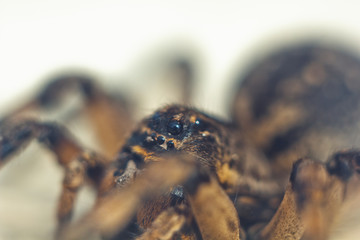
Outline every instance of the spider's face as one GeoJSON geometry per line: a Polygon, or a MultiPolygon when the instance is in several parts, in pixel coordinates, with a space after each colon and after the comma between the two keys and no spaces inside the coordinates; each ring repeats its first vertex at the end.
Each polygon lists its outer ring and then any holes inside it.
{"type": "MultiPolygon", "coordinates": [[[[116,168],[114,175],[116,184],[120,188],[133,180],[137,175],[141,173],[148,163],[159,161],[166,161],[166,157],[162,158],[162,153],[173,152],[184,152],[189,154],[195,156],[202,168],[215,172],[218,166],[219,159],[223,159],[225,151],[228,136],[225,127],[216,120],[191,108],[176,105],[172,105],[160,109],[150,116],[144,119],[128,140],[119,155],[116,168]]],[[[181,203],[184,199],[184,195],[183,186],[178,185],[173,187],[158,200],[150,201],[145,204],[149,207],[139,211],[137,217],[143,227],[151,223],[160,212],[158,210],[163,210],[175,203],[181,203]]]]}
{"type": "Polygon", "coordinates": [[[218,121],[190,108],[175,105],[171,105],[158,110],[152,115],[144,120],[140,126],[132,135],[123,149],[120,155],[119,160],[124,163],[133,160],[138,168],[145,163],[160,160],[159,154],[166,152],[186,152],[197,157],[202,165],[210,167],[212,170],[215,166],[215,159],[219,159],[224,153],[224,149],[227,141],[227,137],[225,129],[218,121]]]}

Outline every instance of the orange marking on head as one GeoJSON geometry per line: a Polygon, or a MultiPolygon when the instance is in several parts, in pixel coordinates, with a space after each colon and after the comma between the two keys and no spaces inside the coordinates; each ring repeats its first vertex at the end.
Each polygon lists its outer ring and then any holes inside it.
{"type": "Polygon", "coordinates": [[[184,115],[183,113],[178,113],[180,114],[177,114],[173,116],[173,120],[175,120],[180,121],[181,119],[184,115]]]}
{"type": "Polygon", "coordinates": [[[195,122],[197,118],[197,116],[196,115],[192,115],[190,118],[190,122],[192,123],[196,123],[195,122]]]}
{"type": "Polygon", "coordinates": [[[132,147],[132,151],[137,154],[142,156],[144,158],[144,162],[154,162],[161,161],[161,158],[160,158],[152,153],[154,152],[150,152],[141,147],[137,145],[133,146],[132,147]]]}
{"type": "Polygon", "coordinates": [[[144,125],[142,125],[141,130],[141,132],[146,132],[148,134],[152,131],[148,126],[144,125]]]}
{"type": "Polygon", "coordinates": [[[131,148],[133,152],[144,157],[145,158],[151,155],[152,154],[148,152],[143,148],[138,145],[134,145],[136,146],[132,146],[131,148]]]}

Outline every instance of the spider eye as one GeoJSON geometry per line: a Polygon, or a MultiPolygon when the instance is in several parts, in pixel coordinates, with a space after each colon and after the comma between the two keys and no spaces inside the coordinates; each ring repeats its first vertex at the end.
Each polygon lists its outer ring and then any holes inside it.
{"type": "Polygon", "coordinates": [[[181,133],[183,129],[183,125],[178,121],[177,120],[173,120],[169,122],[167,128],[168,132],[173,135],[177,135],[181,133]]]}
{"type": "Polygon", "coordinates": [[[194,127],[195,129],[200,131],[204,131],[206,128],[206,124],[202,119],[198,118],[195,120],[194,127]]]}

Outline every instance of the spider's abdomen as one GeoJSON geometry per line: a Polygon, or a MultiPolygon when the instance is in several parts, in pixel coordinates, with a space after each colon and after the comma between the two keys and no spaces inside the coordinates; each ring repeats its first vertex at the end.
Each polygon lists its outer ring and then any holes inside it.
{"type": "Polygon", "coordinates": [[[359,136],[358,120],[360,116],[360,60],[342,49],[314,44],[305,44],[300,46],[292,47],[275,53],[266,58],[252,70],[247,73],[241,81],[240,89],[237,95],[233,109],[234,117],[242,132],[257,148],[261,149],[270,160],[274,162],[274,169],[279,174],[287,173],[291,167],[292,162],[303,156],[310,156],[320,160],[325,160],[333,150],[351,146],[359,145],[359,136]]]}

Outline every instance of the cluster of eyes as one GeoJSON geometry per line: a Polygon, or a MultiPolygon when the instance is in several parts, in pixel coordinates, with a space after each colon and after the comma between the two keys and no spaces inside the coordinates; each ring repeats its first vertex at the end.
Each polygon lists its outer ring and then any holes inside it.
{"type": "MultiPolygon", "coordinates": [[[[176,120],[170,120],[168,124],[167,125],[167,131],[169,136],[174,136],[178,135],[183,132],[184,127],[182,123],[180,121],[176,120]]],[[[159,135],[158,137],[156,133],[152,133],[146,140],[148,142],[152,142],[154,141],[159,145],[165,148],[164,144],[166,140],[165,136],[159,135]]],[[[166,149],[169,150],[173,149],[175,146],[173,140],[168,140],[170,141],[166,142],[166,149]]],[[[195,128],[199,128],[201,126],[201,122],[200,119],[196,119],[196,120],[194,123],[195,128]]]]}
{"type": "MultiPolygon", "coordinates": [[[[152,133],[149,137],[147,137],[146,141],[149,142],[153,142],[155,141],[156,143],[164,148],[165,148],[164,144],[166,140],[166,138],[165,137],[161,135],[157,136],[156,133],[152,133]]],[[[166,149],[169,150],[174,148],[175,146],[174,142],[172,140],[168,140],[170,141],[166,142],[166,149]]]]}
{"type": "MultiPolygon", "coordinates": [[[[171,120],[168,124],[167,126],[167,130],[169,134],[174,135],[179,135],[183,130],[183,124],[179,121],[175,120],[171,120]]],[[[197,129],[200,129],[202,124],[201,120],[197,118],[194,123],[194,127],[197,129]]]]}

